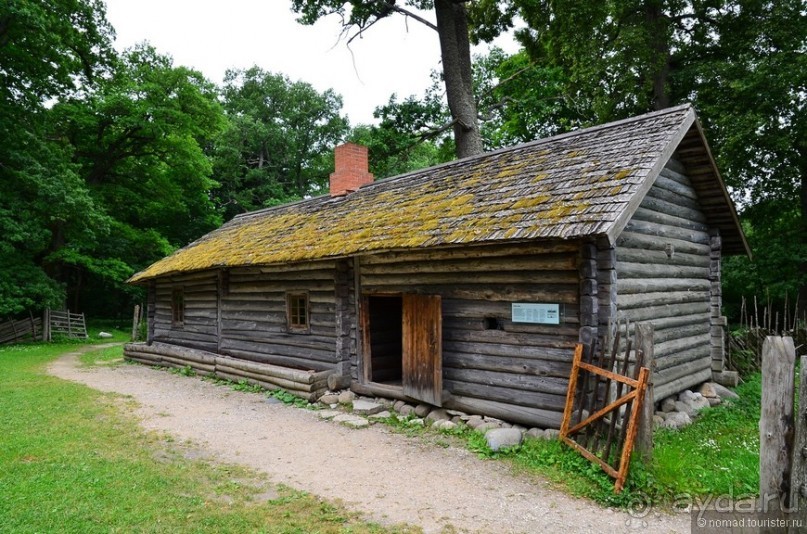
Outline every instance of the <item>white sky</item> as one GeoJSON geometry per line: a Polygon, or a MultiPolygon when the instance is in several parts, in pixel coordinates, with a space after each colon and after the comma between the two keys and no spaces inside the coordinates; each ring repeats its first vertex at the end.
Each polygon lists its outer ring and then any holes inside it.
{"type": "MultiPolygon", "coordinates": [[[[121,50],[142,41],[149,41],[161,53],[173,56],[175,64],[194,68],[219,85],[227,68],[247,68],[256,64],[267,71],[285,74],[292,79],[311,83],[319,92],[331,88],[343,97],[344,109],[352,124],[373,122],[372,113],[375,107],[385,103],[393,92],[404,98],[411,94],[420,95],[430,85],[429,72],[439,67],[440,55],[436,32],[413,20],[406,21],[402,16],[391,16],[379,22],[362,38],[355,39],[348,50],[344,41],[338,41],[341,26],[338,16],[323,18],[313,26],[298,25],[289,0],[106,0],[108,20],[117,31],[116,48],[121,50]]],[[[509,52],[517,49],[510,38],[496,43],[509,52]]]]}

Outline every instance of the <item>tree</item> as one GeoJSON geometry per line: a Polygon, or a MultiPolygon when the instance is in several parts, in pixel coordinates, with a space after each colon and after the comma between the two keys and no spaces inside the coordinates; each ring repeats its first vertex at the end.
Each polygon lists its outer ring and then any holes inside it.
{"type": "Polygon", "coordinates": [[[108,68],[111,56],[110,37],[112,31],[104,16],[104,4],[99,0],[80,0],[47,2],[34,0],[7,0],[0,12],[0,192],[0,316],[16,315],[25,311],[60,305],[64,300],[64,286],[52,276],[53,268],[46,259],[59,224],[71,220],[88,231],[103,225],[99,211],[79,175],[79,168],[71,161],[72,153],[70,145],[51,136],[51,114],[45,103],[50,100],[81,91],[88,91],[108,68]]]}
{"type": "MultiPolygon", "coordinates": [[[[698,107],[723,174],[744,209],[743,216],[753,227],[752,236],[783,239],[794,226],[798,231],[790,242],[760,248],[759,255],[775,249],[792,251],[785,257],[800,264],[799,275],[788,284],[799,288],[804,303],[807,299],[807,172],[805,118],[807,13],[801,0],[768,1],[764,0],[621,0],[610,2],[581,3],[568,0],[539,1],[511,0],[499,13],[505,21],[517,9],[529,27],[518,35],[535,61],[564,69],[566,99],[586,104],[591,122],[598,123],[692,100],[698,107]],[[781,231],[770,231],[771,221],[779,221],[781,231]]],[[[501,19],[492,18],[490,24],[494,32],[501,19]]],[[[736,269],[747,263],[730,262],[736,269]]]]}
{"type": "Polygon", "coordinates": [[[299,21],[304,24],[313,24],[322,17],[333,14],[338,15],[342,19],[343,34],[349,35],[348,42],[391,14],[396,13],[415,20],[436,31],[439,36],[446,96],[451,114],[457,157],[460,158],[480,153],[483,148],[478,123],[476,103],[474,98],[471,66],[467,0],[407,0],[402,7],[392,0],[292,0],[292,9],[300,15],[299,21]],[[433,9],[436,20],[435,25],[411,9],[433,9]]]}
{"type": "Polygon", "coordinates": [[[194,70],[173,66],[173,61],[147,45],[140,45],[122,54],[114,63],[111,75],[102,80],[95,91],[64,99],[53,106],[51,135],[67,144],[72,150],[71,161],[98,214],[98,221],[90,225],[78,217],[61,221],[52,231],[53,238],[44,261],[54,267],[50,275],[68,286],[71,308],[81,307],[86,284],[106,285],[107,302],[96,301],[97,306],[110,306],[126,292],[123,281],[136,271],[217,226],[220,222],[209,196],[215,184],[210,178],[212,167],[203,149],[223,126],[223,113],[217,101],[217,89],[194,70]]]}
{"type": "Polygon", "coordinates": [[[326,189],[325,179],[332,168],[332,150],[348,130],[347,120],[340,115],[342,99],[331,90],[319,93],[309,83],[293,82],[283,75],[266,72],[256,66],[246,70],[227,71],[222,91],[223,105],[229,119],[229,125],[216,141],[213,153],[215,177],[220,186],[214,191],[215,198],[226,219],[240,213],[319,193],[326,189]]]}

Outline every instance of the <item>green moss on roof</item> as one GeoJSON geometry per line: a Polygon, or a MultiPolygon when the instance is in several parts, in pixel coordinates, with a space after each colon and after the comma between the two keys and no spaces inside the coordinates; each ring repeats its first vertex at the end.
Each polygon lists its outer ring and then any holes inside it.
{"type": "Polygon", "coordinates": [[[345,197],[333,198],[325,196],[240,216],[134,276],[131,283],[169,274],[221,267],[298,262],[395,249],[412,249],[452,244],[495,242],[508,239],[574,238],[605,233],[662,154],[677,127],[681,125],[690,108],[676,108],[668,112],[581,131],[466,159],[370,184],[345,197]]]}

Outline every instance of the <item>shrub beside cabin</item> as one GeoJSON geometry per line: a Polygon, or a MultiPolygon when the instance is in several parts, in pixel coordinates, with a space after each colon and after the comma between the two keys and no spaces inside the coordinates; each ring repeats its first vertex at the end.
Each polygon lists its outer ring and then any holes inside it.
{"type": "Polygon", "coordinates": [[[711,379],[724,381],[724,320],[721,316],[720,255],[749,253],[733,206],[691,106],[682,106],[481,155],[375,182],[367,169],[367,149],[350,143],[337,148],[329,195],[244,214],[130,278],[130,282],[148,285],[148,343],[127,345],[126,356],[148,363],[187,365],[223,376],[281,387],[314,400],[330,386],[348,386],[360,393],[415,400],[541,427],[559,427],[575,343],[605,337],[610,319],[618,316],[655,324],[655,397],[659,399],[711,379]]]}

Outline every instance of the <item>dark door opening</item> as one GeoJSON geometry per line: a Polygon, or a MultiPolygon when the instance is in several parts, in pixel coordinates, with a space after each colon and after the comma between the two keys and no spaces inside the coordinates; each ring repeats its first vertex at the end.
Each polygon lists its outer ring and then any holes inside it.
{"type": "Polygon", "coordinates": [[[373,382],[397,385],[401,385],[402,375],[402,347],[403,343],[402,324],[403,308],[401,296],[371,296],[367,298],[368,306],[370,349],[370,368],[369,379],[373,382]]]}

